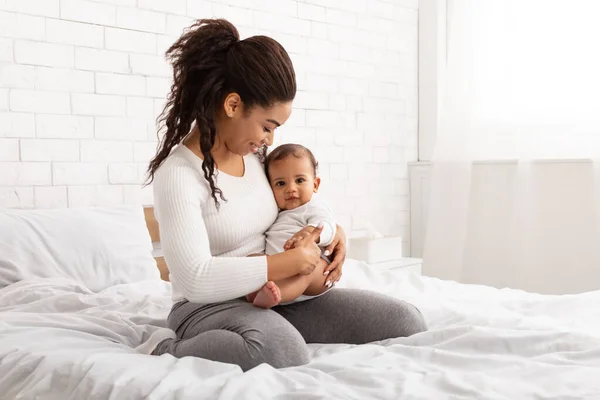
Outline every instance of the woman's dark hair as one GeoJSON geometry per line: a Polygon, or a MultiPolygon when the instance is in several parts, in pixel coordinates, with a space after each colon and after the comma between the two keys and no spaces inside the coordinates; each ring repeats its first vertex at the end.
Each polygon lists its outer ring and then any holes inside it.
{"type": "Polygon", "coordinates": [[[270,181],[269,171],[269,167],[272,162],[277,161],[283,160],[291,156],[299,158],[307,157],[309,160],[313,168],[313,173],[316,177],[318,167],[318,163],[312,152],[307,148],[299,144],[283,144],[274,149],[266,158],[265,163],[265,168],[266,174],[270,181]]]}
{"type": "MultiPolygon", "coordinates": [[[[192,25],[166,52],[166,56],[173,68],[173,81],[166,105],[158,120],[162,131],[166,129],[156,155],[148,165],[149,183],[153,181],[155,173],[174,147],[187,136],[194,122],[200,131],[200,148],[204,158],[202,164],[204,175],[210,186],[212,196],[218,209],[219,203],[217,195],[224,201],[223,193],[214,183],[215,163],[210,152],[216,141],[215,118],[227,95],[234,92],[240,95],[246,113],[256,106],[267,108],[279,102],[293,101],[296,93],[296,81],[293,65],[285,49],[274,39],[264,36],[255,36],[240,40],[238,31],[233,24],[223,19],[201,19],[192,25]]],[[[260,153],[264,157],[265,149],[260,153]]]]}

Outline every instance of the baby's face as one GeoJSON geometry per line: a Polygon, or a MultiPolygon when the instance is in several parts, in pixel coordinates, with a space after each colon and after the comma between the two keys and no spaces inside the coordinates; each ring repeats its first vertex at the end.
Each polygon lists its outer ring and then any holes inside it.
{"type": "Polygon", "coordinates": [[[305,204],[311,200],[313,193],[317,192],[320,183],[320,179],[314,175],[313,168],[308,157],[304,157],[298,158],[292,155],[284,159],[272,162],[269,166],[270,183],[278,206],[281,210],[291,210],[305,204]]]}

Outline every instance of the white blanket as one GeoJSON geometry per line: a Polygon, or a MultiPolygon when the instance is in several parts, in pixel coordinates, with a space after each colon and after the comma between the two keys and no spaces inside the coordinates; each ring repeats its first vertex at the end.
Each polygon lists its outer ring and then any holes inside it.
{"type": "Polygon", "coordinates": [[[600,399],[600,292],[566,296],[545,296],[442,281],[436,279],[374,271],[365,264],[347,261],[341,287],[359,287],[383,292],[412,302],[421,309],[429,325],[429,331],[409,338],[400,338],[369,345],[310,345],[313,361],[305,366],[280,370],[262,365],[244,374],[238,367],[194,358],[176,359],[168,355],[157,357],[138,354],[132,349],[145,340],[151,331],[163,325],[171,304],[168,284],[156,281],[116,286],[96,294],[68,280],[46,279],[23,281],[0,290],[0,399],[47,399],[239,399],[243,398],[320,399],[340,398],[347,399],[530,399],[600,399]]]}

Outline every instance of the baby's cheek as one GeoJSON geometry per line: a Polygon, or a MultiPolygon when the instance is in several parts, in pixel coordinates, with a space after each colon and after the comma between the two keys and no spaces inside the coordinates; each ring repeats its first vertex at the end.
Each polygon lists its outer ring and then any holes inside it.
{"type": "Polygon", "coordinates": [[[285,200],[283,195],[282,194],[274,193],[276,202],[279,209],[283,209],[285,206],[285,200]]]}

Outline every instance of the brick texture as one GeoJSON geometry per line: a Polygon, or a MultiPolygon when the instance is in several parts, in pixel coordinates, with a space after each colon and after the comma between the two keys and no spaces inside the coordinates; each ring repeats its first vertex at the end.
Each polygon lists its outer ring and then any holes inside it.
{"type": "Polygon", "coordinates": [[[164,106],[171,82],[171,72],[163,53],[195,18],[225,17],[237,25],[242,37],[266,33],[284,45],[294,61],[299,89],[290,121],[277,131],[276,143],[295,142],[310,146],[319,160],[323,194],[328,197],[341,222],[348,231],[363,229],[369,221],[381,222],[377,228],[389,234],[406,232],[408,203],[407,163],[417,156],[417,94],[418,0],[266,0],[262,1],[226,0],[0,0],[0,207],[50,208],[152,203],[152,188],[139,185],[156,148],[156,118],[164,106]]]}

